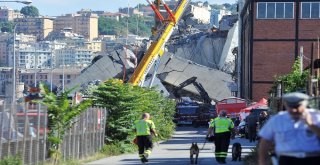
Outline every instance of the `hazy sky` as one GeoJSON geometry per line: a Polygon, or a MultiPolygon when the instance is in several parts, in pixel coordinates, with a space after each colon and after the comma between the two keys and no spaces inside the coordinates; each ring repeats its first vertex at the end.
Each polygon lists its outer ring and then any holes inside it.
{"type": "MultiPolygon", "coordinates": [[[[124,7],[128,6],[128,0],[32,0],[32,5],[37,7],[39,10],[41,15],[56,16],[62,15],[68,13],[73,13],[80,10],[81,9],[87,9],[98,10],[109,11],[113,12],[117,11],[119,7],[124,7]]],[[[14,9],[19,9],[19,10],[24,6],[23,4],[13,3],[8,3],[0,2],[0,6],[7,6],[14,9]]],[[[206,0],[210,3],[215,3],[219,4],[228,3],[233,3],[236,1],[234,0],[206,0]]],[[[146,3],[146,0],[129,0],[129,6],[134,6],[139,3],[146,3]]]]}

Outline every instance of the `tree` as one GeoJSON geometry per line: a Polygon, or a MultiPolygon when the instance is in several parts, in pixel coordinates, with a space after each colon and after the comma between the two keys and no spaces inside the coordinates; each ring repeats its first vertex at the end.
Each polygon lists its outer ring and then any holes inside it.
{"type": "Polygon", "coordinates": [[[0,25],[1,32],[12,32],[14,27],[13,26],[13,22],[1,22],[0,25]]]}
{"type": "Polygon", "coordinates": [[[98,26],[99,34],[104,35],[120,35],[125,36],[127,33],[127,21],[128,23],[128,27],[129,33],[136,34],[136,35],[145,36],[150,36],[151,34],[151,28],[153,25],[154,20],[153,18],[145,17],[132,16],[130,17],[120,18],[119,21],[115,19],[103,17],[99,17],[98,24],[98,26]],[[137,32],[137,24],[139,30],[138,35],[137,32]]]}
{"type": "MultiPolygon", "coordinates": [[[[276,83],[282,83],[284,86],[284,91],[285,93],[298,91],[305,90],[307,86],[307,82],[309,73],[309,70],[306,70],[301,73],[300,68],[301,64],[300,63],[300,59],[297,59],[294,64],[292,68],[292,72],[288,74],[281,76],[277,77],[276,79],[276,83]]],[[[276,85],[277,87],[277,84],[276,85]]]]}
{"type": "Polygon", "coordinates": [[[24,16],[29,17],[35,17],[39,16],[39,10],[34,6],[26,6],[22,8],[21,7],[20,14],[21,12],[24,16]]]}
{"type": "Polygon", "coordinates": [[[67,129],[70,128],[73,123],[75,118],[78,116],[91,105],[91,100],[85,100],[78,104],[74,105],[70,105],[70,100],[68,100],[68,96],[73,89],[68,90],[61,93],[61,94],[57,95],[51,92],[45,84],[40,84],[41,92],[43,92],[44,98],[35,102],[45,105],[47,107],[48,121],[48,126],[50,131],[48,135],[48,140],[50,143],[49,150],[50,158],[52,158],[54,164],[57,164],[60,158],[61,154],[61,145],[63,141],[64,136],[67,129]]]}
{"type": "Polygon", "coordinates": [[[105,107],[108,111],[108,123],[106,126],[106,130],[107,144],[122,142],[129,144],[133,138],[132,127],[135,120],[141,119],[142,113],[146,112],[150,113],[159,133],[161,137],[166,138],[170,137],[174,130],[173,116],[175,112],[175,102],[162,96],[160,93],[153,89],[145,88],[134,86],[130,84],[123,83],[119,80],[113,79],[107,81],[99,86],[97,90],[93,92],[93,100],[95,104],[101,107],[105,107]]]}

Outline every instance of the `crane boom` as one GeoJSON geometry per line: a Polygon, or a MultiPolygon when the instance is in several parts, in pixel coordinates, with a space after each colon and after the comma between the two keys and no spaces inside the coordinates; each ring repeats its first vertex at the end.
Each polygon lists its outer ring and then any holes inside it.
{"type": "Polygon", "coordinates": [[[180,19],[183,14],[185,9],[190,1],[191,0],[179,0],[179,1],[176,8],[175,8],[174,12],[175,22],[174,20],[166,21],[165,22],[161,29],[159,30],[158,35],[154,42],[151,45],[135,70],[133,74],[129,80],[129,84],[130,83],[134,85],[143,85],[144,80],[154,63],[159,57],[163,55],[164,48],[165,44],[169,39],[173,31],[176,24],[180,19]]]}

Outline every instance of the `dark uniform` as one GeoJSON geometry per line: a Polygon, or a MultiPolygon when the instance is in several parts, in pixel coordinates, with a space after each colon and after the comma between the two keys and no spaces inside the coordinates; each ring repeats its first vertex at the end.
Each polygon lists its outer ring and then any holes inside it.
{"type": "Polygon", "coordinates": [[[146,162],[148,161],[147,159],[148,157],[151,153],[153,147],[152,138],[151,132],[155,130],[155,126],[152,120],[147,120],[141,119],[143,120],[136,121],[134,127],[135,131],[136,129],[137,139],[137,143],[139,150],[139,156],[142,162],[146,162]]]}
{"type": "Polygon", "coordinates": [[[228,148],[230,143],[231,131],[234,127],[234,125],[231,119],[224,117],[218,117],[212,121],[210,125],[210,128],[214,128],[214,133],[215,139],[214,144],[215,142],[215,155],[217,162],[222,163],[226,163],[225,161],[227,156],[228,148]]]}
{"type": "Polygon", "coordinates": [[[250,115],[245,118],[247,119],[245,119],[248,131],[249,139],[250,142],[255,142],[255,141],[257,137],[257,121],[258,123],[257,117],[256,117],[251,113],[250,115]]]}

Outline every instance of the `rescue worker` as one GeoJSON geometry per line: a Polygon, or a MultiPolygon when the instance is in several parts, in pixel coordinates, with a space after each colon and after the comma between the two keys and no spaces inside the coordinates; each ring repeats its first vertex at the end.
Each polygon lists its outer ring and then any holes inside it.
{"type": "Polygon", "coordinates": [[[307,108],[309,96],[302,93],[294,92],[283,95],[282,99],[287,110],[279,113],[276,115],[270,118],[262,128],[259,133],[261,140],[259,146],[259,165],[265,165],[268,151],[274,142],[275,145],[275,150],[278,160],[279,165],[319,165],[320,161],[320,112],[312,109],[307,108]]]}
{"type": "Polygon", "coordinates": [[[141,160],[142,163],[148,162],[148,158],[150,155],[153,147],[152,138],[152,133],[154,136],[158,136],[157,135],[155,128],[155,125],[151,119],[150,121],[150,115],[149,113],[145,113],[142,115],[142,119],[135,122],[134,127],[134,131],[136,132],[137,138],[137,143],[139,151],[139,156],[141,160]]]}
{"type": "Polygon", "coordinates": [[[255,117],[253,113],[251,109],[251,113],[245,118],[246,126],[248,130],[249,140],[251,142],[255,142],[255,141],[257,137],[257,124],[258,120],[256,116],[255,117]]]}
{"type": "Polygon", "coordinates": [[[212,131],[214,131],[214,135],[215,153],[216,161],[221,164],[226,164],[226,159],[232,131],[233,131],[234,125],[231,119],[227,118],[227,114],[226,111],[222,110],[220,113],[219,117],[215,118],[211,123],[209,128],[208,131],[206,138],[210,135],[212,131]]]}

